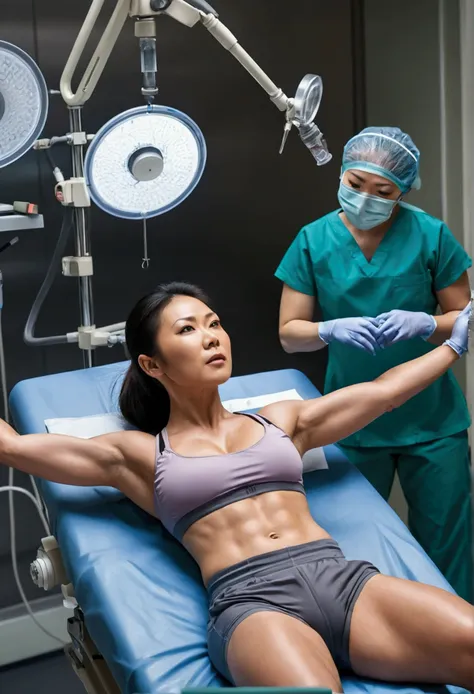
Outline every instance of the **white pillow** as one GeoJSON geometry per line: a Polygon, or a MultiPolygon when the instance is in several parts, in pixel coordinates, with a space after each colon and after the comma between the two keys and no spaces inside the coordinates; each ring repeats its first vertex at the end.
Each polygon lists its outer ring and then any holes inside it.
{"type": "Polygon", "coordinates": [[[132,428],[119,413],[107,413],[90,416],[74,418],[54,418],[45,420],[45,424],[46,428],[49,433],[68,435],[80,438],[90,438],[105,434],[132,428]]]}
{"type": "MultiPolygon", "coordinates": [[[[48,433],[64,434],[82,438],[89,438],[109,433],[134,428],[118,413],[107,413],[87,417],[69,418],[56,418],[44,420],[48,433]]],[[[258,409],[266,405],[285,400],[302,400],[301,396],[294,389],[265,395],[222,401],[224,408],[231,412],[258,409]]],[[[304,473],[328,468],[326,457],[322,448],[316,448],[306,452],[303,458],[304,473]]]]}

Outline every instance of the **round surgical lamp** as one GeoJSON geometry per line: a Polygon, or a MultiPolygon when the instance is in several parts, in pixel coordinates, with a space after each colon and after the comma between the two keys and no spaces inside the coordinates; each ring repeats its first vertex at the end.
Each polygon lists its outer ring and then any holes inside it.
{"type": "Polygon", "coordinates": [[[184,113],[172,108],[161,106],[145,106],[129,110],[115,117],[101,128],[95,136],[87,152],[85,160],[85,174],[91,197],[95,204],[111,215],[127,219],[147,219],[163,214],[182,203],[196,187],[204,171],[207,153],[204,137],[196,123],[184,113]]]}
{"type": "Polygon", "coordinates": [[[321,103],[323,91],[323,86],[321,77],[317,75],[307,74],[301,81],[298,87],[294,100],[294,107],[295,113],[294,120],[300,125],[306,126],[311,124],[315,119],[321,103]]]}
{"type": "Polygon", "coordinates": [[[38,67],[29,55],[19,48],[5,41],[0,41],[0,167],[5,167],[17,160],[30,150],[44,128],[48,111],[48,92],[44,78],[38,67]]]}

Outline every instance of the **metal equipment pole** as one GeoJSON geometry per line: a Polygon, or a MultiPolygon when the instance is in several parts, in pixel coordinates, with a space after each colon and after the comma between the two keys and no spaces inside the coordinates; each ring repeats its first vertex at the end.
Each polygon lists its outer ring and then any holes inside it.
{"type": "MultiPolygon", "coordinates": [[[[75,241],[75,252],[78,257],[90,256],[91,250],[89,221],[86,208],[76,207],[74,211],[75,241]]],[[[89,327],[94,325],[94,314],[91,276],[79,277],[79,298],[81,322],[81,327],[89,327]]],[[[73,177],[81,179],[84,175],[83,161],[84,155],[84,145],[72,144],[72,167],[73,177]]],[[[82,106],[69,108],[71,133],[82,133],[82,106]]],[[[84,367],[89,368],[94,365],[93,350],[84,350],[84,367]]]]}

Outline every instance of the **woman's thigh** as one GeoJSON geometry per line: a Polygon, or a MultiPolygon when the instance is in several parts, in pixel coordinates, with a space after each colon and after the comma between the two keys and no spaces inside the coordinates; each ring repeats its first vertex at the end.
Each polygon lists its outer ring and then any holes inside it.
{"type": "Polygon", "coordinates": [[[381,680],[396,681],[411,681],[458,685],[470,689],[474,682],[474,608],[462,599],[443,590],[415,582],[380,575],[372,578],[363,589],[355,605],[352,617],[350,635],[350,656],[352,668],[356,674],[381,680]]]}
{"type": "Polygon", "coordinates": [[[231,637],[227,652],[227,664],[236,686],[311,687],[324,687],[336,692],[343,692],[338,672],[327,647],[319,634],[298,619],[279,612],[265,611],[251,614],[237,626],[231,637]]]}

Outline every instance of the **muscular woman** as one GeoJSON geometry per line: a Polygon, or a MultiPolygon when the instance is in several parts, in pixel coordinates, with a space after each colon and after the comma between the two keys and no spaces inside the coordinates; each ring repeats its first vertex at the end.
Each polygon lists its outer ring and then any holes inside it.
{"type": "Polygon", "coordinates": [[[256,415],[231,414],[222,407],[217,387],[231,376],[232,360],[230,339],[202,291],[191,285],[176,283],[162,286],[139,301],[127,320],[126,337],[131,363],[122,387],[120,405],[125,418],[139,429],[114,433],[86,440],[62,435],[19,435],[5,423],[0,421],[0,458],[6,465],[49,480],[72,485],[114,486],[163,523],[197,561],[209,593],[208,643],[210,658],[220,673],[238,686],[319,686],[342,692],[339,670],[348,669],[361,676],[390,681],[412,681],[451,684],[474,690],[474,608],[460,598],[439,589],[383,575],[368,561],[347,561],[336,542],[312,519],[305,496],[302,478],[302,455],[309,449],[338,441],[413,397],[445,373],[467,349],[469,307],[458,316],[450,338],[432,352],[388,371],[374,381],[351,386],[314,400],[280,402],[265,407],[256,415]]]}

